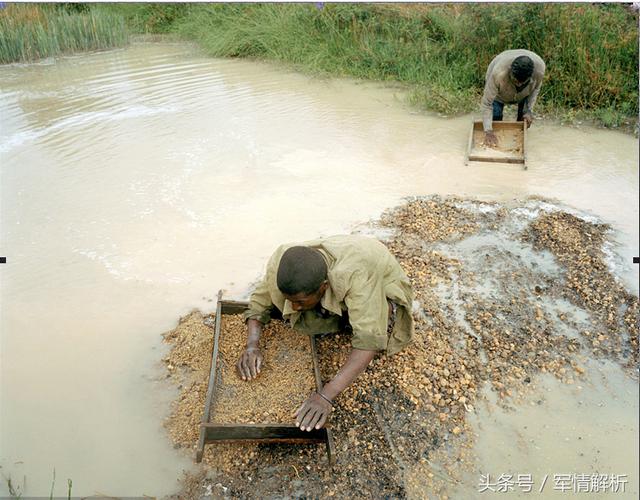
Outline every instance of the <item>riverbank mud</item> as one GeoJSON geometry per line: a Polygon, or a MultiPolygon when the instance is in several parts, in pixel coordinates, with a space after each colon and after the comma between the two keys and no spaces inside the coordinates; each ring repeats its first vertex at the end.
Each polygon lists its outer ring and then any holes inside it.
{"type": "MultiPolygon", "coordinates": [[[[412,345],[395,356],[378,356],[356,382],[339,396],[330,421],[336,440],[337,464],[330,470],[323,447],[229,446],[208,447],[200,474],[185,476],[181,498],[222,497],[238,498],[361,497],[456,498],[456,492],[478,492],[473,483],[486,467],[476,446],[482,435],[479,404],[501,411],[517,412],[541,398],[535,394],[543,387],[586,386],[597,372],[594,363],[609,363],[621,372],[625,387],[637,388],[639,299],[628,292],[616,276],[616,262],[611,256],[609,227],[571,209],[537,197],[503,204],[451,197],[410,198],[402,205],[385,213],[374,226],[390,235],[384,242],[400,262],[414,285],[416,334],[412,345]]],[[[176,427],[185,426],[180,409],[195,393],[202,409],[207,382],[202,362],[210,358],[211,330],[197,313],[165,337],[174,345],[166,366],[179,363],[197,389],[183,382],[182,395],[167,423],[175,444],[193,453],[200,415],[192,414],[188,432],[175,432],[176,427]],[[181,332],[193,321],[202,323],[197,337],[181,332]],[[189,356],[175,355],[180,339],[187,339],[189,356]]],[[[331,379],[351,349],[349,335],[341,333],[318,339],[323,380],[331,379]]],[[[637,467],[618,472],[628,474],[627,492],[638,491],[637,467]]],[[[572,416],[565,414],[547,425],[561,427],[572,416]]],[[[610,422],[592,422],[605,435],[610,422]]],[[[606,470],[607,452],[603,449],[601,466],[606,470]]],[[[631,462],[638,457],[629,449],[631,462]]]]}

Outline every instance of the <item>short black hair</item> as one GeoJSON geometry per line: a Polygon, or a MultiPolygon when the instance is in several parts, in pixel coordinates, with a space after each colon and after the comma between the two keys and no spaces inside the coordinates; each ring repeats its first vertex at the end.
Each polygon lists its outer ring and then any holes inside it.
{"type": "Polygon", "coordinates": [[[534,68],[534,64],[531,58],[527,56],[520,56],[515,58],[511,66],[511,71],[513,75],[518,81],[523,82],[532,76],[534,68]]]}
{"type": "Polygon", "coordinates": [[[294,295],[301,293],[308,295],[318,291],[322,283],[327,277],[327,266],[323,256],[318,249],[302,246],[293,246],[286,250],[281,257],[277,273],[277,285],[279,289],[283,294],[294,295]]]}

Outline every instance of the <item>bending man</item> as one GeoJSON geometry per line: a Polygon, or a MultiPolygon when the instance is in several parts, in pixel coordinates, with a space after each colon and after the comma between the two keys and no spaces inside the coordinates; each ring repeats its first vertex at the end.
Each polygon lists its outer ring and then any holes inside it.
{"type": "Polygon", "coordinates": [[[411,341],[414,328],[411,311],[413,296],[410,282],[397,261],[383,244],[374,239],[355,235],[344,235],[306,242],[300,245],[287,244],[279,247],[269,260],[265,276],[251,296],[249,309],[245,312],[248,334],[247,346],[237,362],[238,375],[244,380],[251,380],[260,373],[263,357],[259,347],[259,339],[263,326],[278,311],[295,329],[309,335],[335,332],[348,325],[353,333],[350,355],[335,377],[323,387],[321,392],[311,394],[296,412],[296,424],[303,430],[319,429],[323,426],[332,409],[334,398],[350,385],[369,364],[378,352],[385,352],[390,355],[399,351],[411,341]]]}
{"type": "Polygon", "coordinates": [[[504,104],[518,104],[517,120],[526,122],[528,129],[533,121],[533,109],[539,93],[545,72],[545,62],[534,52],[522,49],[503,51],[492,60],[487,69],[485,86],[481,104],[483,115],[483,126],[485,134],[485,145],[492,147],[497,146],[498,140],[492,128],[492,121],[502,121],[504,104]]]}

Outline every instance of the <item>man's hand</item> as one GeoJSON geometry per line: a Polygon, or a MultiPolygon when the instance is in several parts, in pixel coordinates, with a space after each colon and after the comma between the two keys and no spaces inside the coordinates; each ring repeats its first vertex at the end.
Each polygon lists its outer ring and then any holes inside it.
{"type": "Polygon", "coordinates": [[[493,131],[492,130],[490,131],[485,131],[484,144],[486,146],[491,148],[492,147],[494,148],[498,146],[498,141],[497,137],[493,131]]]}
{"type": "Polygon", "coordinates": [[[302,430],[310,431],[314,428],[318,429],[322,427],[325,423],[332,410],[332,406],[330,402],[355,380],[360,373],[368,366],[375,356],[377,351],[364,350],[353,348],[351,351],[347,360],[332,380],[322,388],[322,395],[314,392],[295,413],[296,421],[296,425],[302,430]]]}
{"type": "Polygon", "coordinates": [[[257,347],[247,347],[242,353],[236,364],[238,375],[243,380],[248,380],[255,379],[260,372],[263,360],[263,356],[261,350],[257,347]]]}
{"type": "Polygon", "coordinates": [[[310,431],[314,428],[319,430],[325,423],[332,410],[332,407],[330,403],[317,393],[313,393],[294,414],[296,418],[296,425],[303,431],[310,431]]]}
{"type": "Polygon", "coordinates": [[[527,130],[531,125],[533,121],[533,117],[531,113],[527,113],[523,115],[523,119],[527,126],[527,130]]]}

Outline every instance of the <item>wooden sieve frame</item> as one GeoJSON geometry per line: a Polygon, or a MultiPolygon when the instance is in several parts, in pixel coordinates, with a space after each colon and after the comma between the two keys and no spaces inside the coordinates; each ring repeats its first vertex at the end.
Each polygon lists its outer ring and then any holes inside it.
{"type": "MultiPolygon", "coordinates": [[[[331,429],[325,427],[308,431],[302,431],[295,424],[271,423],[255,424],[216,424],[209,421],[215,406],[216,376],[218,362],[219,342],[221,330],[222,315],[243,313],[248,307],[249,303],[240,301],[222,300],[222,290],[219,290],[218,296],[214,327],[214,339],[210,372],[204,410],[200,428],[200,433],[196,453],[196,462],[201,462],[204,452],[204,447],[208,444],[225,442],[246,443],[283,443],[292,444],[325,443],[329,464],[333,465],[335,458],[335,449],[331,429]]],[[[322,388],[322,382],[320,374],[315,337],[311,334],[310,339],[312,360],[316,387],[319,392],[322,388]]]]}
{"type": "Polygon", "coordinates": [[[527,170],[527,152],[526,154],[527,130],[525,121],[492,121],[493,130],[508,130],[521,131],[523,140],[522,151],[522,155],[502,156],[493,157],[481,155],[476,155],[472,153],[474,146],[474,131],[483,130],[483,124],[482,120],[474,120],[471,125],[467,149],[465,156],[465,166],[469,161],[522,164],[524,170],[527,170]]]}

